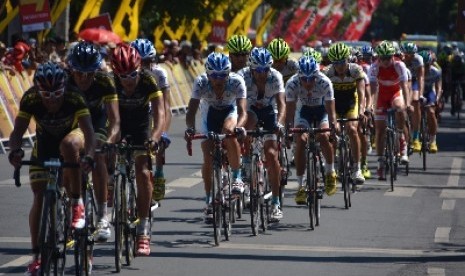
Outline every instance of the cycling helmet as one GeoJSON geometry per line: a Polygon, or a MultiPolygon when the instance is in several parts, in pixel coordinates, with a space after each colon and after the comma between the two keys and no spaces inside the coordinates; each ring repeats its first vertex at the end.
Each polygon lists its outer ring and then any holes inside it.
{"type": "Polygon", "coordinates": [[[358,60],[362,59],[363,56],[360,48],[358,47],[352,47],[351,50],[351,56],[357,59],[358,60]]]}
{"type": "Polygon", "coordinates": [[[382,41],[375,49],[377,55],[382,56],[392,56],[394,55],[396,51],[395,48],[391,42],[384,40],[386,41],[382,41]]]}
{"type": "Polygon", "coordinates": [[[156,51],[154,47],[152,42],[149,40],[144,38],[140,38],[135,40],[129,44],[136,49],[141,57],[142,60],[152,60],[154,59],[156,55],[156,51]]]}
{"type": "Polygon", "coordinates": [[[225,54],[217,52],[212,52],[212,53],[208,55],[205,65],[206,70],[207,74],[213,74],[211,73],[222,74],[229,74],[231,71],[231,63],[229,59],[225,54]]]}
{"type": "Polygon", "coordinates": [[[411,42],[404,42],[403,44],[402,42],[401,48],[403,52],[408,54],[412,54],[416,53],[418,49],[417,48],[416,44],[411,42]]]}
{"type": "Polygon", "coordinates": [[[250,40],[247,36],[241,35],[233,35],[228,41],[226,47],[228,48],[229,52],[235,54],[235,53],[248,52],[253,48],[252,44],[250,40]]]}
{"type": "Polygon", "coordinates": [[[65,83],[66,77],[64,70],[56,63],[52,62],[45,62],[47,63],[39,64],[35,72],[34,77],[34,83],[40,90],[49,91],[55,91],[64,87],[65,83]]]}
{"type": "Polygon", "coordinates": [[[319,66],[315,59],[313,57],[304,55],[300,58],[298,62],[299,68],[299,76],[311,77],[319,71],[319,66]]]}
{"type": "Polygon", "coordinates": [[[345,60],[350,56],[350,48],[345,44],[341,42],[337,42],[339,43],[332,44],[329,48],[328,55],[328,57],[331,62],[335,62],[345,60]]]}
{"type": "Polygon", "coordinates": [[[256,48],[253,48],[250,54],[248,64],[249,65],[251,69],[255,69],[259,67],[262,67],[271,68],[271,67],[273,63],[273,59],[271,54],[270,51],[265,48],[260,48],[254,47],[256,48]]]}
{"type": "Polygon", "coordinates": [[[370,46],[364,45],[363,47],[362,45],[361,51],[362,55],[366,57],[371,56],[373,56],[373,48],[370,46]]]}
{"type": "Polygon", "coordinates": [[[87,42],[80,42],[72,48],[68,57],[68,61],[70,68],[78,71],[85,72],[91,72],[95,71],[100,68],[102,60],[102,55],[101,57],[100,51],[94,44],[87,42]]]}
{"type": "Polygon", "coordinates": [[[418,53],[423,59],[423,62],[426,64],[431,64],[433,62],[433,58],[431,52],[427,50],[423,50],[418,53]]]}
{"type": "Polygon", "coordinates": [[[274,60],[278,60],[283,59],[288,57],[290,52],[290,48],[288,44],[284,39],[280,38],[274,38],[269,44],[267,48],[271,54],[274,60]]]}
{"type": "Polygon", "coordinates": [[[310,47],[306,49],[303,54],[304,56],[313,57],[317,63],[321,63],[322,59],[322,54],[314,49],[310,47]]]}
{"type": "Polygon", "coordinates": [[[120,44],[115,48],[113,49],[111,57],[111,64],[114,74],[126,74],[131,73],[140,68],[141,58],[137,50],[133,47],[127,44],[120,44]]]}

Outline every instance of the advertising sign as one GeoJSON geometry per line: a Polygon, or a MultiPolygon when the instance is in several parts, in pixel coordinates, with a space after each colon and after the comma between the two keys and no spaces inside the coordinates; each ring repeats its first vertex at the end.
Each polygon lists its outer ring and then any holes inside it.
{"type": "Polygon", "coordinates": [[[21,23],[23,32],[27,32],[38,31],[51,28],[51,21],[49,1],[47,0],[20,0],[20,4],[19,9],[21,23]]]}

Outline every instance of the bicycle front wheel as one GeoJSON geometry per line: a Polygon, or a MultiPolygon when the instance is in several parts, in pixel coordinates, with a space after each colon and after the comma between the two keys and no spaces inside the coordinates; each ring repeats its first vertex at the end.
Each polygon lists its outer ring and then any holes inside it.
{"type": "Polygon", "coordinates": [[[387,136],[386,146],[387,158],[387,164],[390,176],[391,191],[394,191],[394,181],[395,177],[394,172],[394,154],[393,152],[394,148],[393,144],[394,140],[392,132],[390,132],[387,136]]]}
{"type": "Polygon", "coordinates": [[[259,159],[258,161],[258,156],[253,156],[251,164],[252,169],[250,170],[252,171],[250,187],[250,202],[249,206],[250,210],[251,222],[252,233],[254,236],[258,235],[259,221],[259,206],[260,202],[259,179],[259,175],[260,173],[258,165],[259,159]]]}
{"type": "Polygon", "coordinates": [[[316,223],[316,205],[317,195],[315,187],[316,187],[315,178],[316,180],[316,172],[313,163],[313,159],[312,155],[308,155],[307,158],[306,174],[307,195],[307,199],[308,211],[310,223],[310,230],[314,230],[316,223]]]}
{"type": "Polygon", "coordinates": [[[115,240],[114,244],[115,248],[114,255],[115,253],[115,262],[116,272],[120,273],[122,264],[123,256],[123,216],[124,218],[123,211],[123,203],[122,205],[123,197],[125,200],[124,192],[125,182],[125,178],[120,175],[115,175],[114,188],[114,206],[112,211],[113,217],[113,223],[115,235],[115,240]]]}
{"type": "Polygon", "coordinates": [[[222,174],[221,173],[221,168],[214,168],[212,186],[212,190],[213,200],[212,204],[213,210],[213,219],[214,241],[217,247],[220,243],[221,231],[222,223],[222,203],[221,196],[222,196],[220,187],[221,187],[222,174]]]}
{"type": "Polygon", "coordinates": [[[66,263],[66,251],[67,249],[69,225],[70,221],[68,213],[68,201],[65,195],[61,195],[61,198],[57,202],[57,225],[56,229],[57,241],[57,247],[55,252],[56,256],[55,263],[55,274],[56,276],[60,275],[64,275],[66,263]]]}
{"type": "Polygon", "coordinates": [[[350,205],[350,191],[349,174],[349,170],[350,162],[349,162],[347,146],[346,145],[342,145],[339,149],[340,159],[340,163],[341,168],[340,170],[341,174],[340,178],[341,180],[344,197],[344,203],[345,209],[349,209],[350,205]]]}
{"type": "Polygon", "coordinates": [[[41,275],[52,275],[52,271],[55,270],[56,272],[56,258],[55,251],[57,247],[56,242],[56,209],[54,192],[49,192],[47,191],[44,197],[39,238],[40,253],[41,259],[41,275]]]}

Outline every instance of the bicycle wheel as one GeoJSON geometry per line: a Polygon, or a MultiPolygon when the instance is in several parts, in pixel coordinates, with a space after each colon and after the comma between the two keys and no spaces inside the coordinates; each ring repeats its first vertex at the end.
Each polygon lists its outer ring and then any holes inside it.
{"type": "Polygon", "coordinates": [[[426,157],[428,150],[428,143],[427,132],[427,128],[426,117],[425,119],[426,113],[424,112],[422,112],[421,116],[420,133],[421,149],[422,159],[423,171],[426,171],[426,157]]]}
{"type": "Polygon", "coordinates": [[[259,161],[258,156],[254,155],[252,158],[251,167],[252,167],[251,172],[252,172],[251,176],[250,191],[250,202],[249,206],[250,210],[251,222],[252,233],[254,236],[258,235],[259,221],[259,203],[260,199],[259,184],[259,173],[258,163],[259,161]]]}
{"type": "Polygon", "coordinates": [[[229,237],[231,236],[232,228],[232,220],[233,222],[235,216],[234,209],[234,202],[232,198],[231,189],[229,178],[229,173],[227,177],[222,178],[225,183],[222,183],[223,187],[222,191],[224,200],[223,199],[222,210],[223,232],[226,241],[229,241],[229,237]]]}
{"type": "Polygon", "coordinates": [[[119,273],[121,269],[123,257],[123,216],[124,218],[123,211],[123,205],[122,201],[125,200],[124,191],[124,187],[126,186],[125,181],[125,177],[119,175],[115,175],[114,188],[114,206],[112,211],[113,215],[113,223],[115,234],[115,243],[114,241],[115,249],[115,263],[116,271],[119,273]]]}
{"type": "Polygon", "coordinates": [[[279,146],[280,151],[279,152],[279,163],[281,168],[280,177],[280,178],[279,198],[281,210],[283,210],[284,202],[284,193],[285,187],[287,184],[289,172],[289,168],[287,156],[287,153],[284,145],[280,143],[279,146]]]}
{"type": "Polygon", "coordinates": [[[86,220],[85,232],[87,235],[85,239],[86,247],[84,262],[85,275],[90,275],[92,271],[93,261],[94,238],[96,231],[96,222],[95,224],[96,216],[96,207],[95,200],[93,192],[92,184],[87,184],[89,185],[84,194],[85,195],[84,200],[85,204],[86,220]]]}
{"type": "Polygon", "coordinates": [[[221,167],[215,166],[213,173],[212,189],[213,201],[212,199],[213,215],[213,221],[214,241],[217,247],[220,243],[221,232],[222,222],[222,201],[221,196],[222,198],[221,184],[222,178],[221,167]]]}
{"type": "Polygon", "coordinates": [[[318,174],[319,170],[318,172],[319,161],[317,157],[318,156],[313,155],[312,162],[313,169],[312,170],[314,175],[313,179],[314,185],[314,210],[315,226],[319,226],[320,225],[320,221],[321,207],[320,209],[321,204],[320,203],[321,197],[320,193],[322,194],[318,186],[318,178],[319,180],[318,174]]]}
{"type": "Polygon", "coordinates": [[[264,184],[259,184],[259,191],[262,196],[260,196],[260,201],[259,199],[260,205],[259,204],[260,222],[260,227],[264,233],[267,229],[268,225],[268,223],[271,219],[270,208],[271,210],[270,202],[270,198],[265,199],[265,195],[267,195],[272,192],[271,191],[269,182],[267,177],[266,172],[264,172],[262,177],[263,177],[264,184]]]}
{"type": "Polygon", "coordinates": [[[315,181],[315,177],[316,171],[315,173],[314,168],[312,160],[313,159],[311,154],[308,154],[307,156],[306,177],[307,195],[308,215],[309,213],[310,229],[314,230],[316,223],[315,211],[316,203],[316,193],[315,188],[316,184],[314,183],[315,181]]]}
{"type": "Polygon", "coordinates": [[[55,261],[55,274],[56,276],[60,275],[64,275],[66,263],[66,251],[67,247],[69,226],[70,220],[68,210],[68,200],[64,194],[63,193],[57,202],[57,222],[56,226],[57,240],[57,247],[55,251],[56,256],[55,261]]]}
{"type": "Polygon", "coordinates": [[[51,275],[51,272],[57,267],[54,267],[56,263],[55,261],[56,239],[56,225],[55,227],[56,219],[56,205],[55,196],[53,191],[47,191],[44,198],[40,228],[39,241],[40,252],[41,262],[41,275],[51,275]]]}
{"type": "Polygon", "coordinates": [[[124,212],[123,231],[126,263],[129,266],[134,258],[136,249],[135,247],[136,245],[135,241],[136,235],[137,214],[136,205],[136,197],[135,184],[128,181],[126,183],[125,195],[126,197],[126,203],[123,210],[124,212]]]}
{"type": "Polygon", "coordinates": [[[392,130],[388,130],[388,133],[386,143],[386,153],[387,157],[386,162],[387,160],[387,165],[390,176],[391,191],[394,191],[394,162],[393,143],[393,135],[392,130]]]}
{"type": "Polygon", "coordinates": [[[339,148],[339,164],[337,164],[341,166],[340,170],[341,176],[340,176],[344,197],[344,203],[345,209],[349,209],[350,205],[350,192],[349,173],[349,169],[347,146],[342,144],[339,148]]]}

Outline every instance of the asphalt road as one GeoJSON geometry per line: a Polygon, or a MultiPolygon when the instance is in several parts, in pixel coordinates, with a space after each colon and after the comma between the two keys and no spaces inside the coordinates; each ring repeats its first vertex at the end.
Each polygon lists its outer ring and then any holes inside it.
{"type": "MultiPolygon", "coordinates": [[[[167,153],[165,171],[168,189],[166,198],[156,212],[150,256],[137,258],[130,267],[123,267],[121,275],[324,275],[465,275],[465,181],[465,119],[460,122],[450,116],[447,108],[444,113],[438,137],[439,153],[428,156],[428,168],[426,172],[421,170],[420,155],[411,156],[411,173],[407,177],[401,172],[397,182],[395,192],[391,192],[387,182],[369,179],[361,190],[352,196],[352,208],[345,210],[342,192],[322,200],[321,225],[313,231],[308,229],[307,208],[295,205],[293,198],[296,189],[295,174],[290,179],[284,203],[284,218],[278,223],[271,225],[268,231],[257,236],[251,236],[250,221],[248,213],[233,225],[233,235],[229,241],[223,241],[219,247],[214,246],[211,226],[205,224],[202,219],[204,196],[202,181],[200,177],[201,152],[199,143],[194,144],[194,157],[188,157],[182,135],[184,128],[184,115],[175,116],[171,131],[172,145],[167,153]]],[[[32,195],[26,182],[20,189],[15,187],[11,178],[13,170],[5,155],[0,155],[0,275],[22,275],[30,258],[30,246],[27,220],[32,195]]],[[[113,238],[107,243],[97,245],[94,254],[94,275],[114,274],[113,251],[113,238]]],[[[370,156],[370,167],[375,174],[375,157],[370,156]]],[[[72,273],[73,261],[70,254],[68,260],[69,273],[72,273]]]]}

